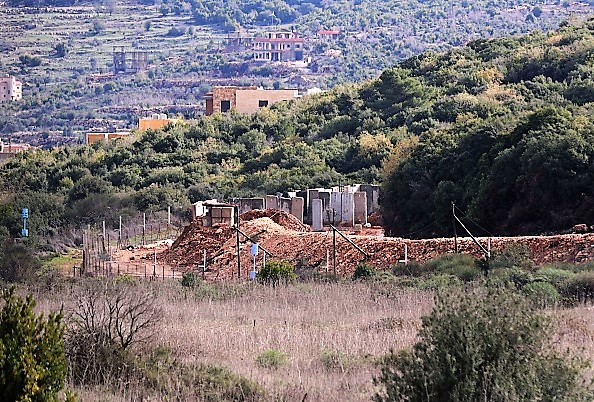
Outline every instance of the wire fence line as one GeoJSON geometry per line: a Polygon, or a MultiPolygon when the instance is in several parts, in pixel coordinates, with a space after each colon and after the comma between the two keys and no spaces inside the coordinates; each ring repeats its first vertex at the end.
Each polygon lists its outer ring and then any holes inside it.
{"type": "MultiPolygon", "coordinates": [[[[156,253],[150,260],[146,257],[138,261],[116,261],[114,257],[117,251],[126,249],[133,250],[140,247],[166,241],[170,243],[180,235],[183,229],[181,225],[174,225],[166,223],[147,223],[114,229],[107,228],[104,222],[100,225],[89,226],[82,230],[83,256],[82,266],[72,272],[76,276],[102,276],[107,277],[111,276],[126,275],[136,277],[153,279],[180,278],[182,274],[166,264],[159,263],[156,258],[156,253]]],[[[151,253],[149,248],[146,253],[151,253]]]]}

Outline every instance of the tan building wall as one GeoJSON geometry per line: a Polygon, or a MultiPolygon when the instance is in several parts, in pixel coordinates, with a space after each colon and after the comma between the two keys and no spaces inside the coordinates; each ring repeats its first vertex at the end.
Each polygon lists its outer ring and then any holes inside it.
{"type": "Polygon", "coordinates": [[[10,76],[6,76],[4,77],[0,77],[0,102],[10,101],[14,101],[22,99],[22,83],[14,77],[10,76]]]}
{"type": "Polygon", "coordinates": [[[259,108],[269,106],[277,102],[286,100],[295,99],[298,95],[298,91],[293,89],[277,90],[273,90],[259,89],[255,87],[246,87],[227,86],[223,87],[215,87],[212,92],[205,95],[206,103],[206,114],[210,115],[214,113],[225,112],[229,110],[234,109],[241,113],[255,113],[259,108]]]}
{"type": "Polygon", "coordinates": [[[106,141],[120,138],[124,138],[128,136],[131,132],[119,132],[117,133],[87,133],[86,138],[86,143],[89,144],[104,140],[106,141]]]}
{"type": "Polygon", "coordinates": [[[298,91],[293,89],[279,90],[271,90],[258,89],[254,90],[236,91],[236,108],[239,113],[255,113],[262,107],[267,107],[277,102],[289,100],[297,98],[298,94],[298,91]]]}
{"type": "Polygon", "coordinates": [[[148,130],[149,129],[156,130],[160,129],[164,127],[170,123],[176,123],[180,120],[176,119],[170,119],[166,118],[164,119],[160,118],[156,119],[150,118],[140,118],[138,127],[140,131],[148,130]]]}

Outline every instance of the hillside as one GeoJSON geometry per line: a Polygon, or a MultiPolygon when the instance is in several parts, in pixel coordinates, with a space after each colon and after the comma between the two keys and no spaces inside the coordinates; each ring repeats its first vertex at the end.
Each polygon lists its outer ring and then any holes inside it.
{"type": "Polygon", "coordinates": [[[19,212],[22,205],[30,206],[32,232],[49,235],[66,226],[92,223],[105,219],[114,224],[120,210],[133,217],[139,211],[157,211],[172,206],[181,217],[189,203],[200,199],[256,195],[351,182],[383,183],[385,192],[381,201],[387,233],[404,237],[451,236],[451,201],[456,203],[458,212],[479,235],[536,234],[564,231],[579,223],[592,224],[594,133],[591,112],[593,68],[590,55],[594,45],[594,20],[578,25],[566,24],[557,31],[546,34],[537,32],[523,37],[473,41],[467,46],[444,53],[427,53],[407,59],[394,68],[384,71],[378,79],[339,87],[327,93],[263,109],[253,115],[226,114],[203,117],[161,131],[140,133],[123,141],[24,154],[1,167],[3,226],[16,236],[20,231],[19,212]]]}
{"type": "Polygon", "coordinates": [[[24,100],[18,104],[0,104],[0,136],[47,145],[76,142],[88,128],[103,129],[134,127],[139,115],[156,111],[193,117],[202,112],[202,96],[212,85],[233,83],[265,86],[330,88],[340,84],[375,78],[383,70],[406,58],[428,51],[445,51],[477,38],[489,38],[526,33],[535,30],[549,31],[568,19],[579,21],[592,11],[588,2],[513,1],[491,2],[484,0],[471,0],[456,4],[439,1],[355,1],[333,0],[304,3],[292,1],[257,2],[252,0],[230,2],[162,1],[50,1],[10,0],[0,10],[3,23],[0,29],[0,73],[16,74],[24,83],[24,100]],[[306,55],[312,59],[307,68],[296,68],[280,64],[253,64],[249,46],[228,46],[230,38],[255,36],[262,32],[279,29],[294,29],[306,38],[306,55]],[[131,51],[145,51],[149,53],[148,69],[136,75],[112,75],[114,46],[131,51]],[[341,34],[334,40],[323,40],[316,35],[319,29],[339,28],[341,34]]]}

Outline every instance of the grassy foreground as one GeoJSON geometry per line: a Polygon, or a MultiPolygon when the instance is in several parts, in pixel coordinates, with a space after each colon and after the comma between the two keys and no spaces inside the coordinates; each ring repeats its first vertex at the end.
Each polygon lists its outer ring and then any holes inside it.
{"type": "MultiPolygon", "coordinates": [[[[391,284],[376,282],[306,283],[274,288],[255,284],[236,283],[200,284],[193,288],[182,287],[178,282],[142,282],[132,284],[135,291],[152,295],[151,304],[161,310],[160,318],[153,329],[151,338],[133,349],[135,357],[147,359],[157,351],[167,354],[168,365],[153,365],[152,372],[166,371],[175,366],[207,365],[227,367],[234,374],[257,383],[262,390],[257,400],[301,401],[307,393],[307,400],[326,401],[352,401],[369,400],[375,390],[371,379],[379,373],[377,362],[391,349],[398,350],[408,348],[416,341],[421,316],[428,314],[433,306],[433,294],[429,291],[399,288],[391,284]]],[[[172,375],[157,386],[146,383],[130,381],[107,387],[70,385],[84,401],[173,400],[172,390],[184,400],[201,400],[196,395],[184,394],[186,385],[182,374],[172,375]]],[[[594,361],[594,309],[583,307],[552,311],[558,318],[556,342],[561,350],[571,349],[594,361]]],[[[40,287],[33,291],[40,309],[47,311],[64,306],[67,312],[74,312],[82,282],[76,282],[69,286],[58,286],[50,293],[40,287]]]]}

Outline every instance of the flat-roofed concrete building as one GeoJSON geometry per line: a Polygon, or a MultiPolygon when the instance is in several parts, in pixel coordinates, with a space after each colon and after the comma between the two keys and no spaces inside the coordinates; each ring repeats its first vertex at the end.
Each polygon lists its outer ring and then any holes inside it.
{"type": "Polygon", "coordinates": [[[113,140],[115,139],[124,138],[130,135],[132,133],[129,131],[121,131],[119,132],[88,132],[86,135],[86,144],[91,144],[102,140],[107,141],[113,140]]]}
{"type": "Polygon", "coordinates": [[[155,113],[151,117],[143,118],[139,118],[138,128],[141,132],[149,129],[153,130],[157,130],[163,128],[168,124],[174,124],[179,122],[179,119],[168,118],[168,116],[162,113],[160,114],[155,113]]]}
{"type": "Polygon", "coordinates": [[[254,113],[263,107],[266,107],[278,102],[298,98],[299,94],[297,89],[281,89],[277,90],[252,87],[226,86],[219,86],[213,88],[212,92],[205,94],[206,106],[206,115],[210,115],[218,112],[222,113],[227,112],[233,109],[241,113],[254,113]]]}
{"type": "Polygon", "coordinates": [[[16,77],[5,75],[7,76],[0,77],[0,102],[5,102],[14,101],[22,99],[22,82],[15,78],[16,77]]]}

